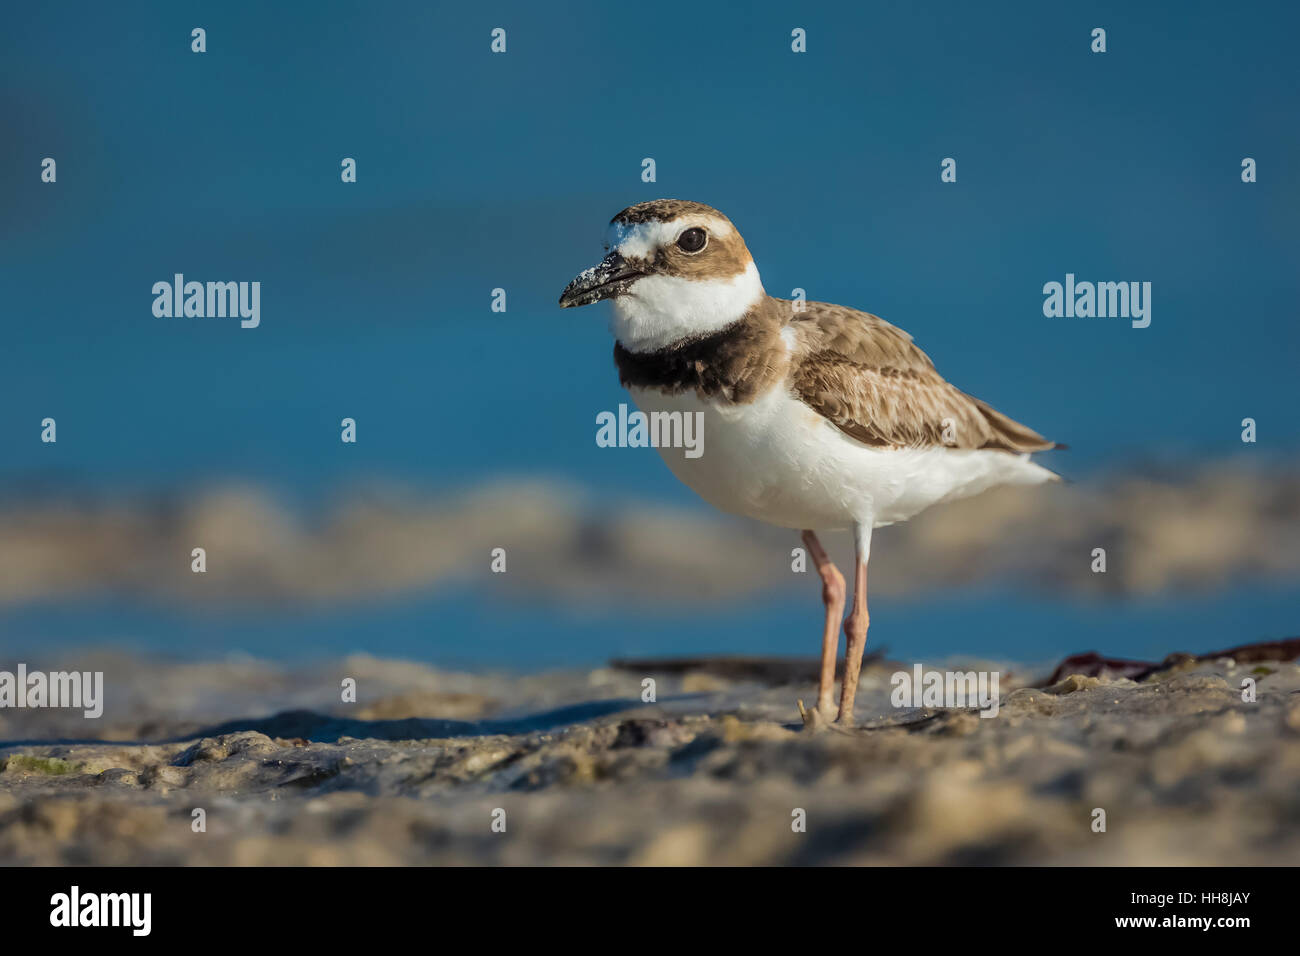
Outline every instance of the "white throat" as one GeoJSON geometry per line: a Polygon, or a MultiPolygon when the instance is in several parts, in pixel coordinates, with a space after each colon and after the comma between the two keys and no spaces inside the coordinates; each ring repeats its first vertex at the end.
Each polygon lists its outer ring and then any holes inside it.
{"type": "Polygon", "coordinates": [[[721,330],[744,316],[765,294],[756,266],[751,260],[743,272],[726,279],[694,280],[671,276],[654,275],[638,279],[627,292],[612,301],[611,332],[628,351],[645,353],[661,350],[687,338],[697,337],[721,330]]]}

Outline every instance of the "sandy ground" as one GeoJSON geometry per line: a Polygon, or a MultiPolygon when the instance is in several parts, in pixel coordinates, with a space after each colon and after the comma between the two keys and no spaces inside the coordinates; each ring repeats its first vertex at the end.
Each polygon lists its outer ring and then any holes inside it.
{"type": "MultiPolygon", "coordinates": [[[[1025,686],[1047,671],[1001,667],[1001,712],[990,720],[970,710],[896,708],[890,704],[892,663],[864,669],[856,731],[803,731],[794,701],[811,697],[811,685],[798,673],[737,673],[704,666],[657,674],[618,669],[516,676],[452,674],[418,664],[359,657],[293,670],[249,659],[180,663],[101,654],[77,656],[77,669],[104,671],[108,703],[99,721],[69,711],[0,709],[0,861],[12,864],[1093,864],[1293,864],[1300,856],[1300,667],[1293,663],[1192,662],[1142,679],[1070,676],[1046,690],[1025,686]],[[340,681],[357,680],[357,703],[340,702],[340,681]],[[644,677],[656,678],[657,703],[640,702],[644,677]],[[1243,703],[1240,686],[1246,676],[1257,681],[1257,701],[1243,703]],[[1093,830],[1097,808],[1105,810],[1106,832],[1093,830]],[[203,809],[207,829],[196,833],[194,810],[203,809]]],[[[27,662],[52,671],[60,662],[27,662]]]]}

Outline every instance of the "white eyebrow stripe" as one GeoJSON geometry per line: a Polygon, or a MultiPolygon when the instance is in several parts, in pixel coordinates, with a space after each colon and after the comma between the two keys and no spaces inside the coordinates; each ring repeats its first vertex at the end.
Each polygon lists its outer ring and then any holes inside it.
{"type": "Polygon", "coordinates": [[[617,221],[611,224],[607,236],[607,244],[627,258],[650,258],[658,248],[673,243],[684,230],[697,226],[704,228],[711,237],[723,238],[735,232],[730,224],[716,217],[695,215],[677,218],[670,222],[652,221],[642,223],[626,224],[617,221]]]}

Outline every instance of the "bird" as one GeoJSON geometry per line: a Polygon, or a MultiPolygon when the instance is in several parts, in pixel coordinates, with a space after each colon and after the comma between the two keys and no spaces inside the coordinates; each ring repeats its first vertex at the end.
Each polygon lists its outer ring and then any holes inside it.
{"type": "Polygon", "coordinates": [[[948,383],[908,333],[875,315],[835,304],[768,296],[746,243],[732,221],[712,206],[693,201],[662,199],[636,203],[615,215],[607,228],[604,259],[577,275],[560,294],[559,305],[568,309],[610,300],[615,363],[621,383],[641,412],[696,414],[706,440],[696,455],[662,444],[657,449],[674,475],[711,505],[723,511],[799,532],[821,579],[824,613],[816,705],[810,711],[799,705],[806,726],[850,728],[868,627],[867,572],[874,529],[910,519],[933,505],[976,494],[997,485],[1032,485],[1061,480],[1059,475],[1030,458],[1033,453],[1064,447],[948,383]],[[848,530],[854,535],[853,598],[846,619],[847,582],[822,545],[818,533],[848,530]],[[833,696],[842,618],[846,651],[837,709],[833,696]]]}

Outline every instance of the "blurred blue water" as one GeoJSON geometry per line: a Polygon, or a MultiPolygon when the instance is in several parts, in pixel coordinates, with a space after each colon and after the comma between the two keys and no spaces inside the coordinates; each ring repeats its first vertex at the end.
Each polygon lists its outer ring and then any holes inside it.
{"type": "MultiPolygon", "coordinates": [[[[41,607],[5,614],[3,652],[49,652],[99,645],[193,657],[239,652],[279,660],[297,660],[363,653],[428,661],[452,668],[520,670],[596,664],[612,658],[718,654],[769,654],[814,657],[820,652],[821,606],[817,589],[810,583],[806,601],[758,600],[731,608],[688,613],[602,610],[582,613],[499,602],[464,594],[315,613],[206,617],[98,603],[69,607],[41,607]]],[[[1123,603],[1079,603],[1008,591],[980,594],[938,595],[920,600],[873,600],[869,646],[904,661],[953,657],[1019,661],[1045,666],[1069,654],[1094,649],[1113,655],[1159,660],[1172,651],[1207,652],[1254,641],[1295,636],[1296,602],[1293,589],[1252,587],[1217,596],[1184,595],[1123,603]]]]}

